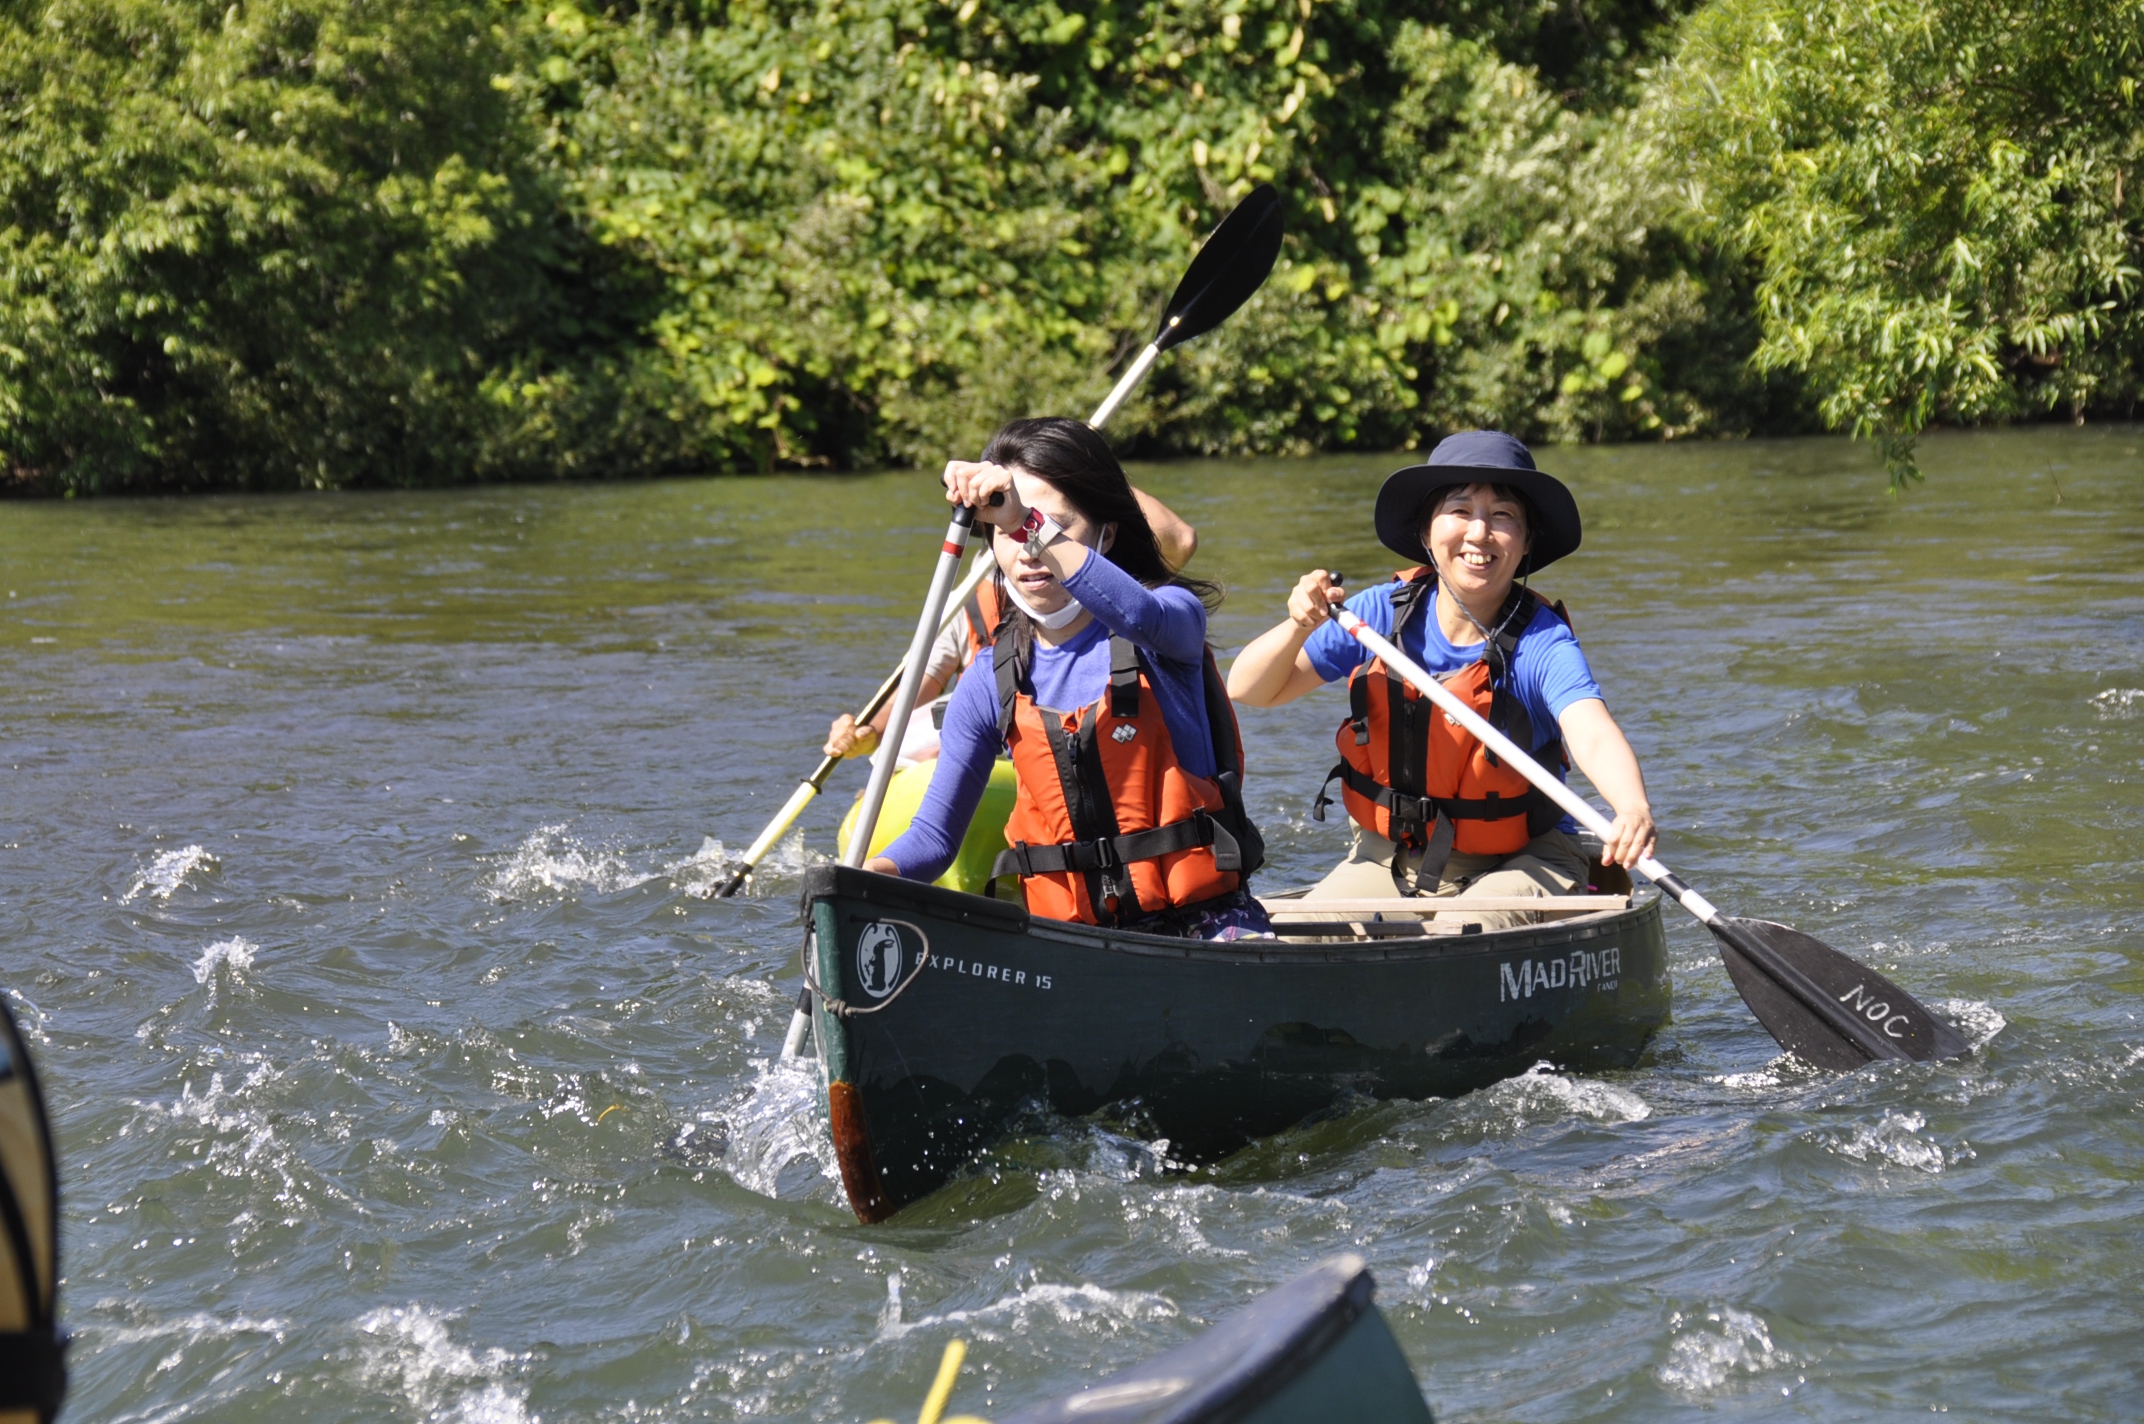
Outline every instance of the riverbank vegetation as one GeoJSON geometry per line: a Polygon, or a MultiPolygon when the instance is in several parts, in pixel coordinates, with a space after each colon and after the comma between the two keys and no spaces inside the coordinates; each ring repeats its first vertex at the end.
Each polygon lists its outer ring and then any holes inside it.
{"type": "Polygon", "coordinates": [[[1398,0],[779,0],[658,0],[583,10],[568,0],[36,0],[0,15],[0,475],[19,492],[407,484],[479,479],[936,462],[1014,413],[1086,409],[1138,344],[1197,237],[1255,181],[1276,182],[1290,207],[1283,267],[1243,315],[1168,364],[1112,430],[1141,455],[1414,447],[1457,425],[1492,425],[1547,440],[1651,439],[1832,427],[1880,440],[1900,474],[1928,423],[2130,413],[2138,386],[2137,81],[2144,3],[2000,0],[1464,0],[1428,18],[1398,0]]]}

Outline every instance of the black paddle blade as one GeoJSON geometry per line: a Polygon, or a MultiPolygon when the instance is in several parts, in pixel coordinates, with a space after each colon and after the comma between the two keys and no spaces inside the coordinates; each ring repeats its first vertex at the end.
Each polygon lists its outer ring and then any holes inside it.
{"type": "Polygon", "coordinates": [[[1710,924],[1733,982],[1756,1018],[1784,1048],[1822,1069],[1846,1072],[1880,1059],[1908,1058],[1920,1061],[1965,1056],[1971,1048],[1960,1034],[1888,979],[1811,936],[1775,922],[1723,917],[1710,924]]]}
{"type": "Polygon", "coordinates": [[[1163,316],[1154,345],[1163,351],[1216,327],[1242,306],[1267,278],[1281,249],[1283,226],[1280,197],[1270,184],[1259,184],[1218,225],[1186,271],[1163,316]]]}

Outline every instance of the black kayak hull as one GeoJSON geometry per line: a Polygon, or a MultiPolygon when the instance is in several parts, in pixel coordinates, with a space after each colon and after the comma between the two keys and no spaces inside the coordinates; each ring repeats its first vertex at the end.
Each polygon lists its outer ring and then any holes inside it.
{"type": "Polygon", "coordinates": [[[1361,942],[1189,941],[1031,918],[1015,905],[834,865],[809,871],[803,893],[815,1041],[827,1085],[829,1117],[849,1202],[863,1221],[879,1220],[937,1190],[994,1139],[1022,1105],[1040,1103],[1069,1116],[1136,1101],[1139,1121],[1183,1160],[1209,1159],[1294,1124],[1346,1095],[1416,1099],[1460,1095],[1548,1061],[1572,1071],[1630,1067],[1668,1015],[1670,993],[1658,893],[1642,892],[1627,910],[1497,932],[1361,942]]]}
{"type": "Polygon", "coordinates": [[[1333,1257],[1213,1326],[1196,1339],[1068,1397],[1017,1413],[1002,1424],[1330,1424],[1435,1424],[1411,1368],[1374,1301],[1374,1279],[1358,1256],[1333,1257]]]}

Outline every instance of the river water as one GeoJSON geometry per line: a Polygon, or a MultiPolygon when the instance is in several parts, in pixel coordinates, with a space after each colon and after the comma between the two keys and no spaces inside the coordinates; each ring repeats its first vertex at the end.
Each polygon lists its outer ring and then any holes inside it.
{"type": "MultiPolygon", "coordinates": [[[[852,764],[745,899],[709,898],[741,848],[811,764],[827,717],[868,693],[905,639],[943,520],[927,474],[0,507],[0,975],[44,1065],[64,1156],[64,1286],[79,1421],[541,1421],[908,1418],[951,1337],[972,1345],[954,1408],[995,1417],[1173,1344],[1331,1251],[1361,1251],[1440,1420],[2138,1417],[2144,1405],[2144,516],[2144,432],[2046,429],[1930,440],[1927,486],[1894,498],[1865,450],[1834,441],[1548,452],[1587,511],[1586,547],[1538,585],[1564,599],[1649,775],[1671,866],[1730,911],[1786,920],[1874,963],[1967,1029],[1975,1058],[1826,1078],[1785,1061],[1737,1000],[1701,928],[1671,920],[1675,1018],[1634,1072],[1582,1079],[1547,1068],[1455,1102],[1364,1104],[1253,1148],[1194,1180],[1100,1122],[1050,1123],[976,1178],[875,1229],[841,1209],[805,1075],[771,1065],[797,986],[795,888],[863,778],[852,764]]],[[[1230,586],[1215,642],[1232,649],[1279,616],[1284,589],[1312,563],[1382,574],[1366,511],[1389,457],[1136,470],[1203,531],[1197,570],[1230,586]]],[[[1305,814],[1344,702],[1333,692],[1243,719],[1277,886],[1313,877],[1344,836],[1305,814]]]]}

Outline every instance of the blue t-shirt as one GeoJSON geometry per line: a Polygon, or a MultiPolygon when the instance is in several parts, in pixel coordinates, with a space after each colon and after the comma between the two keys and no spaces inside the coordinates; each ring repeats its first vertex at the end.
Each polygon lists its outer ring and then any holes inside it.
{"type": "MultiPolygon", "coordinates": [[[[1533,752],[1558,739],[1562,711],[1587,698],[1605,700],[1577,640],[1569,626],[1544,604],[1519,636],[1512,662],[1509,687],[1527,713],[1534,732],[1533,752]]],[[[1401,649],[1435,677],[1446,677],[1481,659],[1484,644],[1454,645],[1442,633],[1435,602],[1442,590],[1430,591],[1398,639],[1401,649]]],[[[1326,682],[1341,680],[1371,660],[1373,654],[1335,622],[1327,621],[1312,632],[1303,648],[1309,662],[1326,682]]],[[[1393,623],[1392,594],[1402,585],[1389,581],[1348,598],[1346,606],[1381,636],[1390,637],[1393,623]]],[[[1574,831],[1576,823],[1566,816],[1561,828],[1574,831]]],[[[1549,769],[1561,776],[1561,767],[1551,764],[1549,769]]]]}
{"type": "MultiPolygon", "coordinates": [[[[1036,640],[1029,671],[1034,699],[1040,706],[1068,712],[1099,701],[1108,689],[1111,633],[1121,635],[1142,649],[1154,691],[1181,765],[1193,776],[1214,777],[1217,767],[1204,701],[1205,610],[1195,594],[1175,586],[1149,590],[1099,555],[1092,555],[1063,585],[1094,617],[1087,628],[1055,648],[1036,640]]],[[[938,761],[927,792],[910,826],[881,852],[892,860],[904,878],[929,881],[944,873],[957,853],[1001,747],[993,648],[985,647],[962,676],[946,709],[938,761]]]]}

